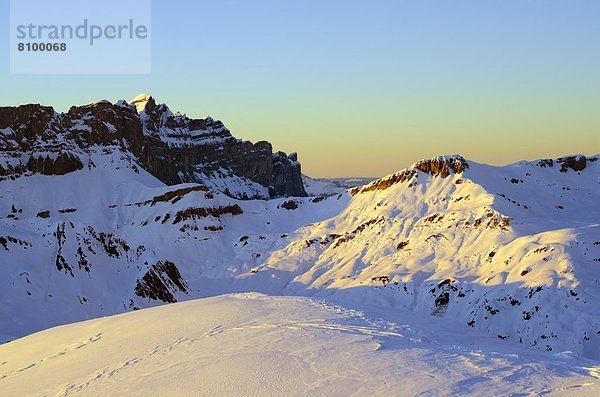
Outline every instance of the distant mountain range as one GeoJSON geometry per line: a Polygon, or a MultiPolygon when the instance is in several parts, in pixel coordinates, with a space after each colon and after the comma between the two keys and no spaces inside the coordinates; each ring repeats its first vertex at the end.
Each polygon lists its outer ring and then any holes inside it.
{"type": "Polygon", "coordinates": [[[379,178],[373,177],[359,177],[337,178],[312,178],[303,174],[303,182],[306,192],[311,196],[320,196],[318,195],[326,196],[335,195],[341,193],[350,188],[367,184],[379,178]]]}
{"type": "Polygon", "coordinates": [[[326,181],[303,178],[296,154],[274,153],[269,142],[249,143],[234,138],[221,122],[208,118],[196,120],[174,113],[145,94],[129,102],[103,102],[72,108],[63,115],[39,104],[0,109],[0,334],[3,342],[52,326],[177,301],[239,291],[335,298],[342,302],[358,302],[390,309],[405,308],[449,319],[465,327],[476,328],[497,338],[549,351],[571,351],[582,356],[600,359],[600,206],[600,172],[598,157],[570,156],[498,167],[475,163],[455,154],[421,161],[400,172],[376,180],[326,181]]]}

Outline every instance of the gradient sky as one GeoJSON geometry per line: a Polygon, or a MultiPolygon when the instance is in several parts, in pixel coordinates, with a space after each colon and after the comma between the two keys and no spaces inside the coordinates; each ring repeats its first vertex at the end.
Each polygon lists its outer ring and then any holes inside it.
{"type": "Polygon", "coordinates": [[[247,140],[269,140],[276,150],[297,151],[305,173],[319,177],[346,176],[379,176],[404,168],[418,159],[442,154],[457,153],[476,161],[495,164],[575,153],[600,154],[600,0],[514,0],[312,1],[153,1],[152,74],[135,76],[29,76],[9,75],[8,40],[9,0],[0,0],[0,46],[5,49],[0,65],[0,106],[35,102],[51,105],[63,112],[71,105],[89,103],[101,99],[129,99],[141,92],[150,92],[158,101],[196,118],[209,114],[224,121],[234,135],[247,140]]]}

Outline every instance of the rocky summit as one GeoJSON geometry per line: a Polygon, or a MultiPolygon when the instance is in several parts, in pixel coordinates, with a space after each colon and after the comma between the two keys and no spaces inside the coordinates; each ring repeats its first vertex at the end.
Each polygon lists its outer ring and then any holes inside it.
{"type": "Polygon", "coordinates": [[[32,174],[62,175],[82,169],[94,167],[93,154],[99,151],[119,153],[130,160],[129,166],[135,170],[141,167],[167,185],[183,183],[202,183],[235,198],[246,199],[286,196],[307,196],[302,181],[301,166],[295,153],[274,152],[271,143],[264,141],[254,143],[235,138],[222,122],[211,118],[193,119],[179,113],[173,113],[166,104],[157,104],[154,98],[147,94],[142,94],[130,101],[120,101],[114,104],[107,101],[81,106],[72,106],[67,113],[57,113],[52,107],[32,104],[15,107],[0,107],[0,179],[13,179],[32,174]]]}

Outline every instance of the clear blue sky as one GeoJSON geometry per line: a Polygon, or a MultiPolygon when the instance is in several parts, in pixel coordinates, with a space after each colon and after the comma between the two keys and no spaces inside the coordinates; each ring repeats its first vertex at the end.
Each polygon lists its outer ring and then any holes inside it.
{"type": "Polygon", "coordinates": [[[196,117],[208,114],[220,119],[240,138],[271,141],[277,150],[298,151],[306,173],[316,176],[382,175],[402,168],[420,158],[455,152],[477,161],[499,164],[520,160],[579,152],[600,153],[600,0],[580,0],[332,1],[153,1],[152,50],[152,74],[137,76],[22,76],[9,74],[8,44],[8,0],[0,0],[0,45],[5,48],[0,67],[0,106],[40,102],[65,111],[70,105],[87,103],[102,99],[128,99],[141,92],[149,92],[172,108],[196,117]]]}

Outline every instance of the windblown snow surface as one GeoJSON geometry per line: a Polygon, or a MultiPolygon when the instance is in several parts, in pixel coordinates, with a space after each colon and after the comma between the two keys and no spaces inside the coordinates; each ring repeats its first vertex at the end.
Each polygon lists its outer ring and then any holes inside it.
{"type": "MultiPolygon", "coordinates": [[[[519,395],[554,392],[567,395],[595,392],[585,368],[570,368],[562,359],[533,353],[522,348],[512,349],[486,336],[482,336],[481,344],[496,350],[481,351],[469,340],[476,334],[454,335],[452,340],[473,349],[469,350],[453,345],[445,345],[428,335],[441,331],[440,323],[425,319],[427,332],[419,332],[410,325],[369,318],[359,311],[345,309],[315,299],[292,297],[271,297],[254,293],[228,295],[185,302],[55,328],[11,342],[1,348],[0,383],[4,396],[67,396],[158,395],[183,396],[192,395],[253,396],[332,395],[509,395],[518,391],[519,395]]],[[[416,323],[411,314],[399,312],[402,317],[416,323]]],[[[445,336],[457,331],[444,329],[445,336]]]]}
{"type": "Polygon", "coordinates": [[[600,348],[600,249],[599,164],[593,156],[582,170],[564,167],[564,161],[546,160],[494,167],[452,156],[433,159],[455,168],[450,172],[436,172],[426,161],[370,184],[328,197],[236,201],[212,187],[191,184],[166,186],[136,165],[136,159],[118,148],[89,149],[85,169],[60,176],[31,175],[0,181],[0,338],[8,343],[0,346],[0,395],[332,395],[449,395],[523,395],[544,393],[598,395],[600,348]],[[24,336],[51,327],[199,297],[206,298],[54,328],[24,336]]]}

